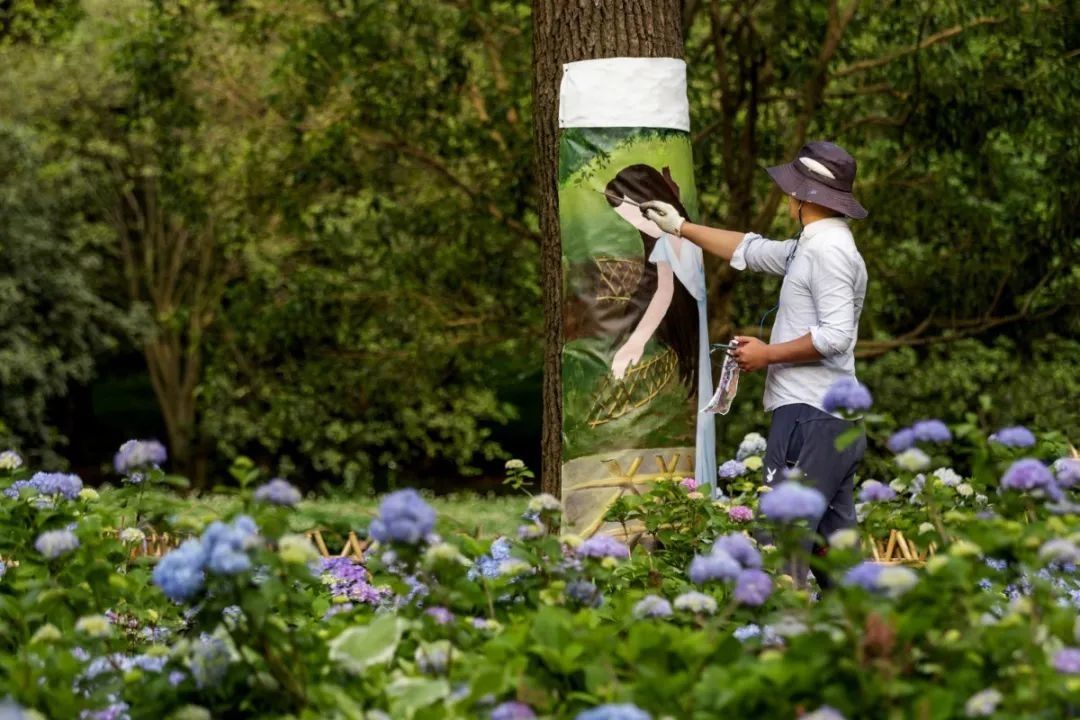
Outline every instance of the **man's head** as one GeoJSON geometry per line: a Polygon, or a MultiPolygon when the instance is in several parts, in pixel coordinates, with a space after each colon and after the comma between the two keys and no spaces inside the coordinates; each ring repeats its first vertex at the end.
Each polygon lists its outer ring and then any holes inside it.
{"type": "Polygon", "coordinates": [[[856,174],[856,163],[853,157],[837,145],[822,140],[805,144],[794,160],[787,164],[768,168],[767,172],[788,197],[789,211],[794,219],[799,220],[800,208],[804,224],[810,215],[815,215],[817,219],[835,214],[857,219],[865,218],[869,212],[853,197],[852,190],[856,174]]]}

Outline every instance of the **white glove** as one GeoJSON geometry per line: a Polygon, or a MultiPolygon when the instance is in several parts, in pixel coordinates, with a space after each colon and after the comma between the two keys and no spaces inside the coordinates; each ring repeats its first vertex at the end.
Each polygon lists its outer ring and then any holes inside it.
{"type": "Polygon", "coordinates": [[[681,228],[685,220],[680,215],[677,209],[670,204],[660,201],[648,201],[640,204],[645,217],[655,223],[660,229],[669,234],[680,235],[681,228]]]}

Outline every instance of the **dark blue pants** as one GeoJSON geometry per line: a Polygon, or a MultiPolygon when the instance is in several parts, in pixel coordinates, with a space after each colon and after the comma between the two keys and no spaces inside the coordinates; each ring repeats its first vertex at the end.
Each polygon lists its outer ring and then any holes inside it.
{"type": "Polygon", "coordinates": [[[798,468],[803,474],[802,482],[816,488],[826,499],[825,511],[821,517],[809,520],[810,529],[825,537],[838,530],[856,526],[853,484],[856,471],[866,449],[865,432],[861,434],[842,450],[837,450],[836,441],[839,436],[854,427],[855,423],[835,417],[810,405],[793,404],[777,408],[773,413],[764,462],[766,484],[773,485],[783,482],[785,469],[798,468]]]}

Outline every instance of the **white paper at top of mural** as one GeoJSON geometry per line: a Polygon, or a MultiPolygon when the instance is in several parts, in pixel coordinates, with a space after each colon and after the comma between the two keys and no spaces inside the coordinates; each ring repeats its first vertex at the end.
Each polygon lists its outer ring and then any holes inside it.
{"type": "Polygon", "coordinates": [[[690,132],[689,108],[686,87],[686,65],[682,59],[619,57],[580,61],[565,64],[560,93],[559,127],[601,128],[606,127],[634,127],[667,128],[690,132]]]}

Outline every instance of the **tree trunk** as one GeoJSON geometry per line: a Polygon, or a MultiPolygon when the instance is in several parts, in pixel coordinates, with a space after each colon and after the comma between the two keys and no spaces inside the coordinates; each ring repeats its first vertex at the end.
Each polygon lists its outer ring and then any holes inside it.
{"type": "Polygon", "coordinates": [[[545,339],[541,460],[541,490],[559,495],[562,448],[562,390],[561,369],[563,288],[557,190],[559,89],[563,64],[572,61],[610,57],[683,57],[682,8],[680,0],[533,0],[535,169],[539,187],[539,204],[542,236],[541,257],[545,339]]]}

